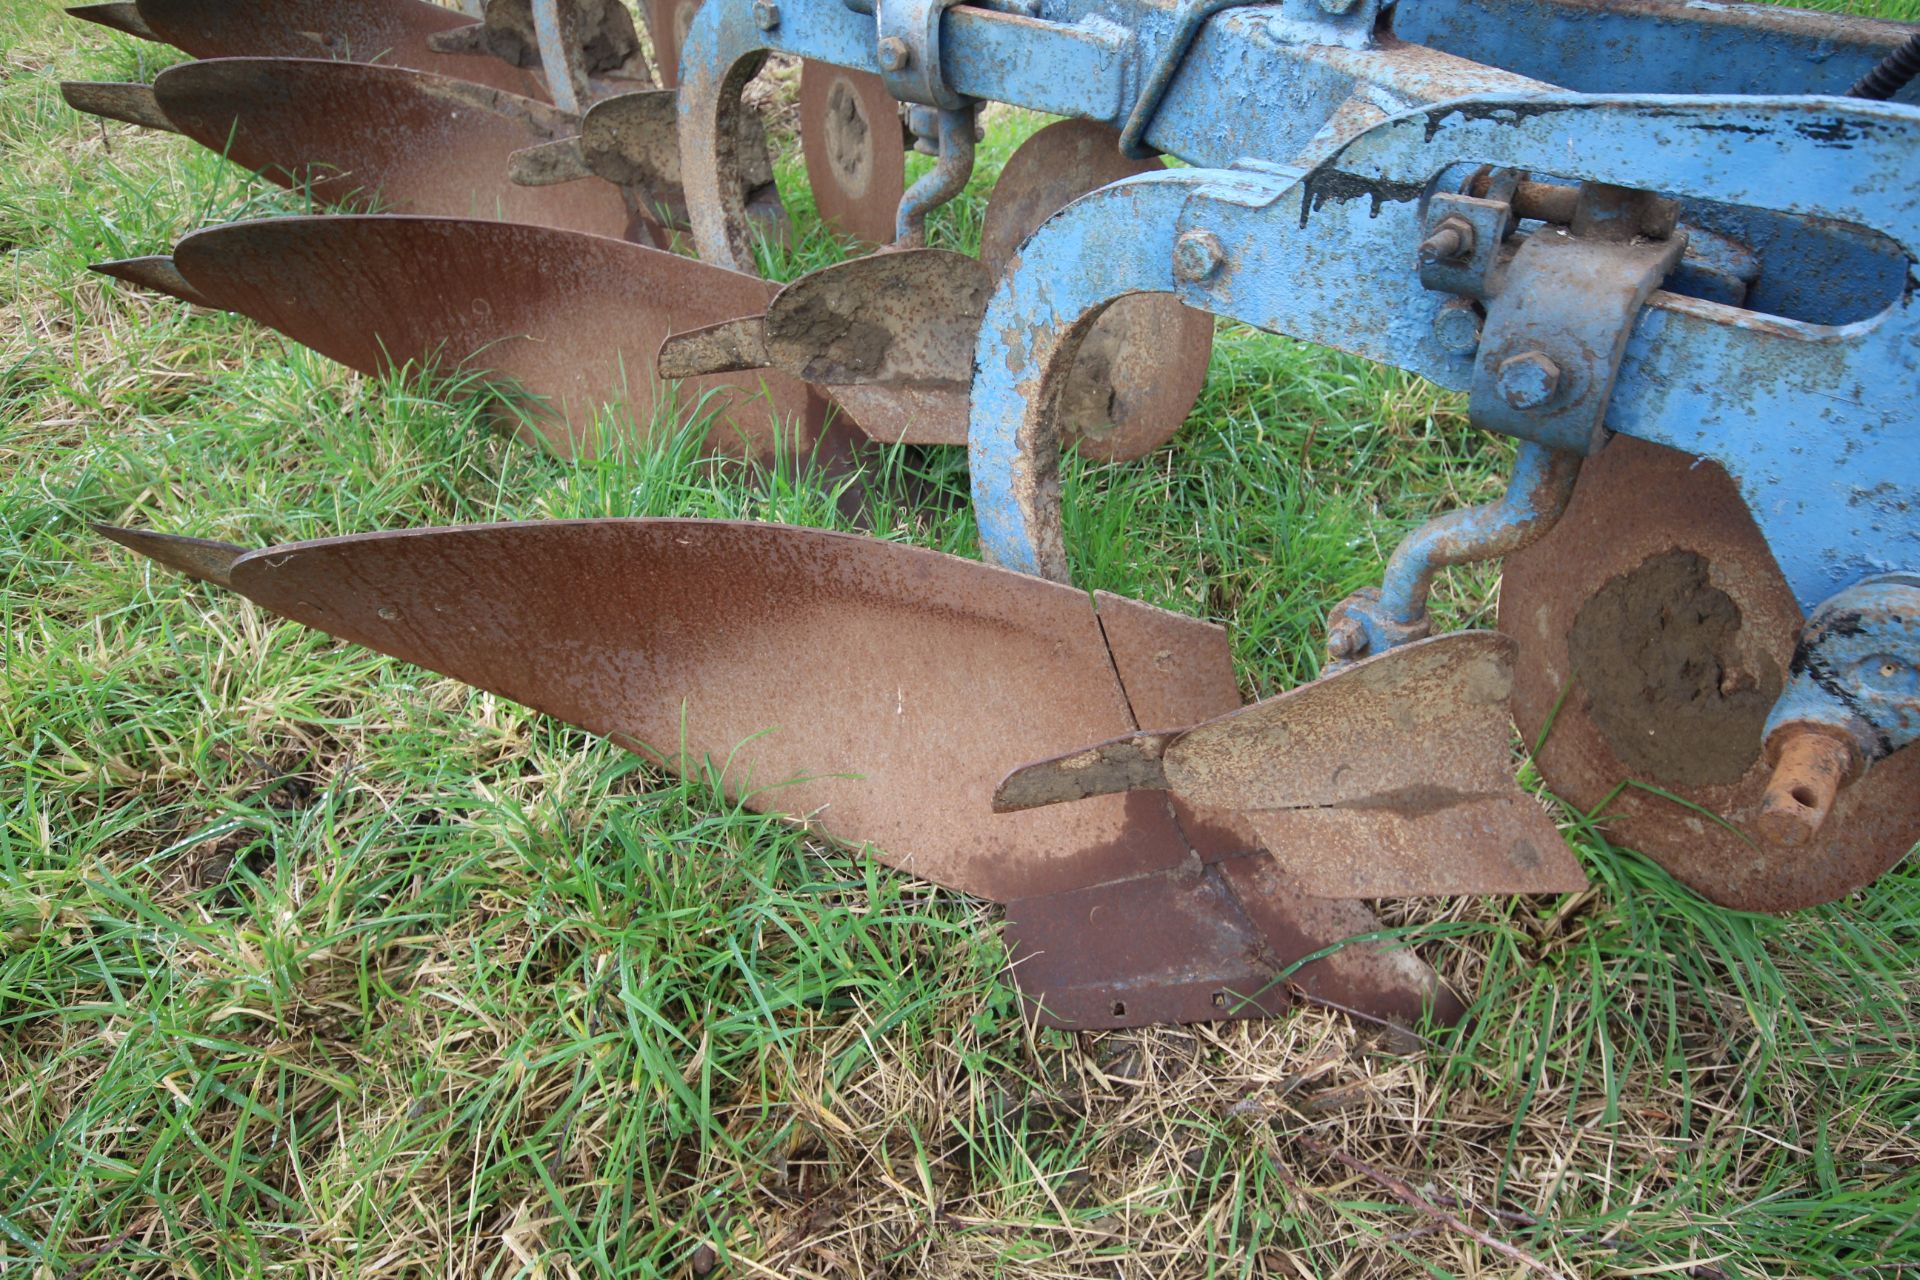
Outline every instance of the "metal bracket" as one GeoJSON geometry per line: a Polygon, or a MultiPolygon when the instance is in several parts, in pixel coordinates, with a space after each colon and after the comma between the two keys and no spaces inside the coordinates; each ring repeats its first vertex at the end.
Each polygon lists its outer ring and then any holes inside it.
{"type": "Polygon", "coordinates": [[[969,100],[955,91],[946,83],[941,60],[941,21],[947,9],[954,6],[959,0],[881,0],[875,5],[877,65],[886,88],[896,99],[952,111],[966,105],[969,100]]]}
{"type": "MultiPolygon", "coordinates": [[[[1471,385],[1469,413],[1476,426],[1586,456],[1601,444],[1607,406],[1629,336],[1643,304],[1680,261],[1687,238],[1673,227],[1670,201],[1593,182],[1580,187],[1568,227],[1544,226],[1527,237],[1508,261],[1491,263],[1483,276],[1462,281],[1490,299],[1471,385]]],[[[1433,201],[1466,226],[1469,218],[1491,219],[1485,201],[1452,197],[1433,201]]],[[[1423,243],[1423,254],[1445,228],[1437,225],[1423,243]]],[[[1469,239],[1469,256],[1478,259],[1484,246],[1469,239]]]]}

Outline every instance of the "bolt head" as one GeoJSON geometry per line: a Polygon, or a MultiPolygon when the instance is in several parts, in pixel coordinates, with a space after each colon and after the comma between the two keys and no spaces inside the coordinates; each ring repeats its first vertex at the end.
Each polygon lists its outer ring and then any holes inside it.
{"type": "Polygon", "coordinates": [[[1180,234],[1174,248],[1174,272],[1179,279],[1196,283],[1210,279],[1220,270],[1225,260],[1225,251],[1219,239],[1208,230],[1191,230],[1180,234]]]}
{"type": "Polygon", "coordinates": [[[1455,355],[1470,355],[1478,348],[1481,335],[1481,319],[1472,302],[1466,299],[1456,298],[1446,303],[1436,312],[1432,324],[1433,337],[1443,349],[1455,355]]]}
{"type": "Polygon", "coordinates": [[[752,10],[755,23],[760,30],[770,31],[777,27],[781,20],[781,12],[778,4],[771,0],[754,0],[752,10]]]}
{"type": "Polygon", "coordinates": [[[895,36],[887,36],[878,41],[877,51],[879,64],[883,70],[893,73],[900,72],[908,66],[911,54],[905,40],[895,36]]]}
{"type": "Polygon", "coordinates": [[[1363,655],[1369,646],[1365,628],[1358,619],[1348,616],[1334,621],[1329,627],[1327,639],[1327,649],[1329,656],[1337,660],[1351,659],[1363,655]]]}
{"type": "Polygon", "coordinates": [[[1499,365],[1496,382],[1497,390],[1511,407],[1522,410],[1539,408],[1552,399],[1559,386],[1561,371],[1555,362],[1542,351],[1526,351],[1508,358],[1499,365]]]}

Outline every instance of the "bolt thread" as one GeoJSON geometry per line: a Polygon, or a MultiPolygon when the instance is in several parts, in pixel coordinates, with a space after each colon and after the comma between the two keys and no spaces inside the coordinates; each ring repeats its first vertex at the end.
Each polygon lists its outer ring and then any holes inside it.
{"type": "Polygon", "coordinates": [[[1847,96],[1859,99],[1882,101],[1889,99],[1920,74],[1920,33],[1909,36],[1906,42],[1885,57],[1848,90],[1847,96]]]}

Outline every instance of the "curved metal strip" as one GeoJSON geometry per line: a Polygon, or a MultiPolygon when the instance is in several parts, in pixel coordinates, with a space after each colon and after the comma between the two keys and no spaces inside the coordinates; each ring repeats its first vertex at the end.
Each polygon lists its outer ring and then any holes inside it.
{"type": "Polygon", "coordinates": [[[402,68],[317,60],[244,58],[195,62],[167,69],[155,80],[154,93],[167,116],[199,143],[286,186],[310,185],[316,197],[329,203],[376,202],[386,211],[502,219],[619,237],[636,225],[619,190],[596,181],[524,188],[509,180],[510,157],[516,150],[572,132],[572,124],[550,106],[474,84],[402,68]]]}
{"type": "Polygon", "coordinates": [[[1060,509],[1058,470],[1061,444],[1059,406],[1076,353],[1102,311],[1116,299],[1134,293],[1175,291],[1172,263],[1177,217],[1194,185],[1208,177],[1202,171],[1171,170],[1118,182],[1075,201],[1041,225],[1022,246],[1018,267],[1001,280],[988,305],[978,338],[968,439],[974,504],[984,553],[991,562],[1061,582],[1071,579],[1060,509]]]}
{"type": "Polygon", "coordinates": [[[531,428],[563,455],[592,447],[594,414],[605,405],[624,405],[641,437],[700,415],[712,415],[709,450],[758,457],[804,455],[819,436],[824,406],[801,383],[774,371],[690,379],[678,387],[675,419],[664,420],[653,360],[660,341],[669,331],[764,306],[773,288],[764,281],[628,242],[521,224],[410,216],[286,217],[220,227],[188,237],[175,251],[177,269],[208,304],[241,312],[354,369],[375,375],[400,365],[439,362],[488,370],[521,391],[531,428]]]}
{"type": "Polygon", "coordinates": [[[440,53],[430,46],[430,37],[472,25],[472,20],[455,10],[418,0],[137,0],[137,12],[156,38],[198,58],[257,57],[320,58],[391,65],[435,73],[530,97],[546,96],[536,76],[491,56],[440,53]]]}
{"type": "MultiPolygon", "coordinates": [[[[1062,394],[1062,431],[1083,457],[1119,461],[1143,456],[1173,437],[1184,423],[1206,381],[1214,327],[1212,318],[1167,295],[1142,294],[1118,300],[1099,317],[1082,345],[1071,380],[1062,394]]],[[[1095,122],[1068,120],[1047,125],[1022,144],[1002,170],[984,214],[980,256],[990,280],[997,281],[1016,260],[1025,240],[1047,219],[1075,198],[1123,179],[1163,171],[1161,160],[1131,160],[1121,153],[1116,131],[1095,122]]]]}

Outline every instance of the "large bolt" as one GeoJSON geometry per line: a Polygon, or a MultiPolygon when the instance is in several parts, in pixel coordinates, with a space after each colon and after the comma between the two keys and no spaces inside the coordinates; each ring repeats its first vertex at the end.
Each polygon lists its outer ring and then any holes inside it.
{"type": "Polygon", "coordinates": [[[1473,301],[1463,298],[1448,300],[1436,313],[1432,322],[1432,331],[1435,339],[1444,350],[1456,355],[1470,355],[1477,349],[1481,336],[1481,317],[1473,301]]]}
{"type": "Polygon", "coordinates": [[[1541,407],[1552,399],[1559,386],[1561,371],[1555,362],[1543,352],[1533,350],[1510,356],[1498,366],[1496,387],[1508,404],[1515,409],[1526,410],[1541,407]]]}
{"type": "Polygon", "coordinates": [[[1220,270],[1225,260],[1225,251],[1219,239],[1208,230],[1190,230],[1179,235],[1174,248],[1173,263],[1175,275],[1181,280],[1198,283],[1208,280],[1220,270]]]}
{"type": "Polygon", "coordinates": [[[754,0],[752,7],[753,16],[757,27],[763,31],[771,31],[779,25],[781,20],[780,6],[772,0],[754,0]]]}
{"type": "Polygon", "coordinates": [[[910,49],[904,40],[896,36],[888,36],[879,40],[877,48],[879,64],[883,70],[892,73],[903,71],[909,64],[911,57],[910,49]]]}
{"type": "Polygon", "coordinates": [[[1469,257],[1474,251],[1476,240],[1473,224],[1461,217],[1451,216],[1443,219],[1419,246],[1419,259],[1426,264],[1453,261],[1469,257]]]}

